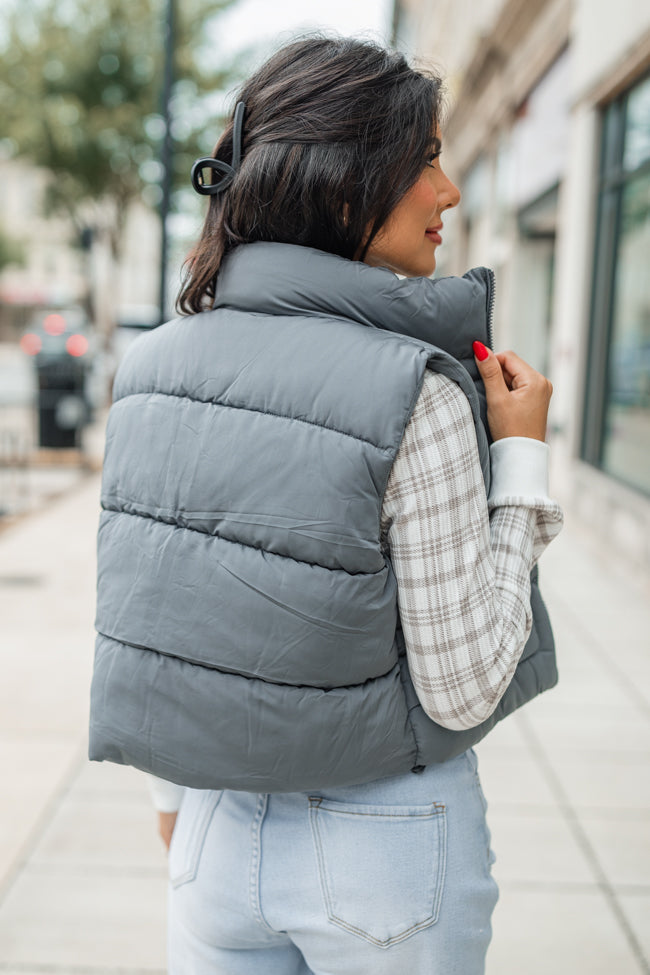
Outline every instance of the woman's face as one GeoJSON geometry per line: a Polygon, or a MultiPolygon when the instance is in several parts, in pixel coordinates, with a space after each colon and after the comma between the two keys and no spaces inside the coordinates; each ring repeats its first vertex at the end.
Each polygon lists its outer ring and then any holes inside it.
{"type": "Polygon", "coordinates": [[[457,205],[460,199],[460,192],[444,173],[440,164],[440,132],[438,131],[430,159],[425,166],[418,180],[392,211],[388,219],[371,244],[363,261],[369,265],[384,267],[409,277],[432,275],[436,265],[435,250],[441,242],[442,211],[457,205]]]}

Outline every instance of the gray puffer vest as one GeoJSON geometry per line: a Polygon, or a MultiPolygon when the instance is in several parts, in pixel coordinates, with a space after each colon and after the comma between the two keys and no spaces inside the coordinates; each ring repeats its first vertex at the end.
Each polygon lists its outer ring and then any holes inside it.
{"type": "Polygon", "coordinates": [[[355,784],[444,761],[475,744],[503,717],[557,682],[552,632],[534,575],[532,590],[533,629],[513,679],[493,715],[478,727],[461,732],[446,730],[428,718],[419,704],[409,675],[398,614],[396,579],[380,538],[380,513],[387,480],[428,367],[457,381],[471,404],[485,481],[490,484],[484,397],[470,346],[475,338],[491,345],[492,274],[480,267],[460,278],[399,280],[393,273],[299,246],[260,243],[238,247],[222,265],[213,311],[168,323],[134,344],[119,370],[108,426],[98,547],[97,641],[91,705],[90,758],[133,765],[189,787],[263,792],[305,790],[355,784]]]}

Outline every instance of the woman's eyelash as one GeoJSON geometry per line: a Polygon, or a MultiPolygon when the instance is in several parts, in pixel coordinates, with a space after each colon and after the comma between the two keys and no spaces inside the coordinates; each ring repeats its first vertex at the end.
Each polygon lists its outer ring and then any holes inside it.
{"type": "Polygon", "coordinates": [[[428,156],[426,164],[430,166],[432,166],[433,161],[435,161],[441,154],[442,150],[440,150],[428,156]]]}

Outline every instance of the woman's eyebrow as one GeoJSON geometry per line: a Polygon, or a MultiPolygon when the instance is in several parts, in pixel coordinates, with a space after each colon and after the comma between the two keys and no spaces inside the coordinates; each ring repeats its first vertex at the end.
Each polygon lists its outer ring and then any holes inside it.
{"type": "Polygon", "coordinates": [[[440,152],[442,145],[441,141],[437,136],[432,138],[430,143],[431,149],[435,152],[440,152]]]}

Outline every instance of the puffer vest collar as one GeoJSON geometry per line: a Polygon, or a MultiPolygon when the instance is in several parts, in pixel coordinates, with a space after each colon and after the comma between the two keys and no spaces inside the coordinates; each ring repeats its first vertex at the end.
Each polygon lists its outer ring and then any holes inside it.
{"type": "Polygon", "coordinates": [[[392,272],[298,245],[258,242],[236,248],[225,260],[219,274],[213,308],[230,307],[245,311],[282,315],[335,316],[417,339],[437,347],[461,362],[474,380],[478,377],[471,346],[474,339],[492,347],[491,319],[494,289],[493,272],[485,267],[474,268],[461,277],[401,279],[392,272]],[[323,279],[331,281],[331,289],[323,288],[323,279]]]}
{"type": "Polygon", "coordinates": [[[400,278],[390,270],[370,266],[307,247],[281,243],[257,242],[235,248],[223,262],[218,278],[213,308],[229,308],[257,314],[339,318],[408,337],[431,346],[437,360],[436,368],[458,383],[467,397],[477,426],[480,458],[487,490],[491,481],[487,446],[491,441],[487,419],[487,406],[483,384],[472,351],[472,342],[478,340],[491,348],[493,344],[492,317],[494,298],[494,274],[490,268],[474,267],[461,277],[425,278],[400,278]]]}

